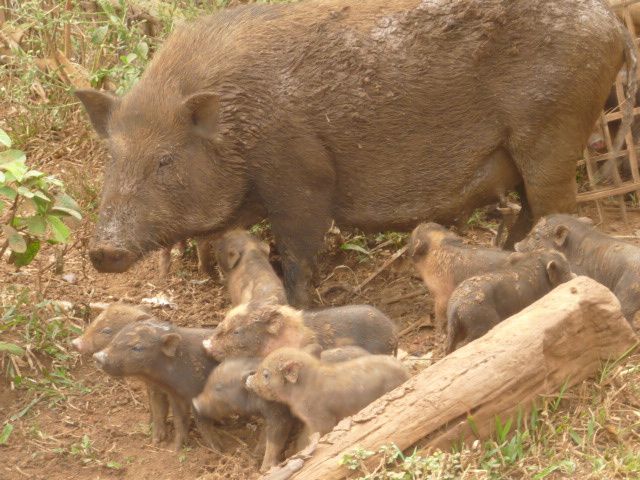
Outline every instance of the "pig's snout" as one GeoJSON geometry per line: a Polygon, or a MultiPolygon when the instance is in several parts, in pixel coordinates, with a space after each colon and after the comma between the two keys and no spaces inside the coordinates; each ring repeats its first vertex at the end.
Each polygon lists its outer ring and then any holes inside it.
{"type": "Polygon", "coordinates": [[[247,376],[245,383],[246,387],[250,390],[253,390],[254,384],[254,382],[255,372],[247,376]]]}
{"type": "Polygon", "coordinates": [[[89,252],[90,259],[93,265],[99,272],[110,273],[118,273],[126,271],[137,260],[137,256],[132,252],[125,249],[103,244],[99,244],[91,248],[89,252]]]}
{"type": "Polygon", "coordinates": [[[103,351],[99,351],[101,352],[94,353],[93,356],[94,360],[98,363],[100,367],[103,367],[105,363],[107,358],[107,354],[103,351]]]}
{"type": "Polygon", "coordinates": [[[77,351],[82,353],[84,349],[84,345],[83,341],[81,337],[74,338],[71,342],[72,345],[77,351]]]}

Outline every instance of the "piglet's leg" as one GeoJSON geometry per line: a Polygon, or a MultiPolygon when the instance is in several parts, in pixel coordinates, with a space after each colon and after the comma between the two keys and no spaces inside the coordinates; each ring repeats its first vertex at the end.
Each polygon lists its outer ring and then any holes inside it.
{"type": "Polygon", "coordinates": [[[161,250],[158,262],[159,275],[162,277],[166,277],[169,273],[171,261],[171,252],[172,248],[168,247],[161,250]]]}
{"type": "Polygon", "coordinates": [[[188,434],[190,417],[190,403],[181,398],[170,394],[170,403],[173,413],[173,420],[175,431],[174,436],[173,449],[178,452],[186,440],[188,434]]]}
{"type": "Polygon", "coordinates": [[[147,389],[149,401],[152,430],[152,443],[156,445],[166,438],[167,434],[165,421],[168,413],[169,403],[167,396],[164,392],[151,385],[147,385],[147,389]]]}
{"type": "Polygon", "coordinates": [[[270,468],[278,463],[286,446],[287,441],[293,425],[293,418],[283,409],[279,409],[271,415],[266,416],[266,424],[265,428],[266,436],[266,441],[265,452],[262,464],[260,468],[260,472],[264,473],[270,468]]]}

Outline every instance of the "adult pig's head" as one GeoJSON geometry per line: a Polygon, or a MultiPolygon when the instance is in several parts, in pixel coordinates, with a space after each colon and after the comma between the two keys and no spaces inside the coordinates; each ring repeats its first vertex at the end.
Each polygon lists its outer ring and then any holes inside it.
{"type": "Polygon", "coordinates": [[[155,64],[130,93],[120,98],[94,90],[80,90],[75,93],[83,104],[97,133],[105,139],[110,153],[110,160],[106,162],[100,211],[89,254],[94,267],[100,272],[121,272],[126,270],[138,259],[151,250],[171,245],[179,240],[223,228],[242,201],[246,187],[243,165],[225,134],[229,131],[222,120],[224,116],[219,97],[210,91],[182,95],[176,85],[149,81],[149,76],[158,75],[159,66],[155,64]]]}

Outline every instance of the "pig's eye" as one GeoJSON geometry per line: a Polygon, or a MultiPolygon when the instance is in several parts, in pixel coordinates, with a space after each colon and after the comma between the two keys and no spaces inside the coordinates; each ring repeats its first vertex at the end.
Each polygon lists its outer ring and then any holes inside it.
{"type": "Polygon", "coordinates": [[[144,350],[144,347],[142,345],[138,344],[137,344],[132,347],[132,350],[136,352],[140,352],[144,350]]]}
{"type": "Polygon", "coordinates": [[[170,155],[164,155],[161,157],[160,158],[158,163],[159,167],[163,167],[168,165],[172,163],[173,161],[173,157],[170,155]]]}
{"type": "Polygon", "coordinates": [[[101,330],[101,333],[109,335],[112,333],[112,329],[110,327],[106,327],[101,330]]]}
{"type": "Polygon", "coordinates": [[[265,381],[268,381],[270,378],[270,372],[267,370],[263,370],[263,372],[262,374],[265,381]]]}
{"type": "Polygon", "coordinates": [[[235,335],[239,335],[240,333],[240,329],[237,329],[233,331],[234,336],[235,335]]]}

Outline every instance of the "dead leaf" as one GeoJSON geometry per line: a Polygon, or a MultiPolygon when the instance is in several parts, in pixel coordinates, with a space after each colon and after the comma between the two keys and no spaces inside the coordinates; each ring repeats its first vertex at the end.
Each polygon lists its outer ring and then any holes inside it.
{"type": "Polygon", "coordinates": [[[78,64],[70,61],[60,50],[57,50],[54,55],[55,60],[58,65],[58,74],[63,81],[68,84],[73,86],[78,89],[87,88],[92,88],[89,79],[89,74],[85,68],[78,64]]]}

